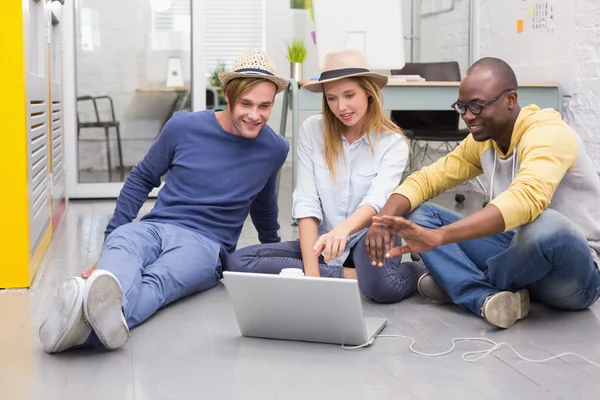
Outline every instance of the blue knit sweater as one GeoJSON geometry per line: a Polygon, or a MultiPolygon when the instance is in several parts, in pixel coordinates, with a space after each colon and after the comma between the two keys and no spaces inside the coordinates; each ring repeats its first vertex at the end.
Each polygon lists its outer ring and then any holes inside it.
{"type": "Polygon", "coordinates": [[[105,238],[117,227],[133,221],[151,190],[161,185],[161,177],[166,174],[164,187],[160,190],[154,209],[141,220],[174,224],[196,231],[221,244],[222,250],[228,253],[234,251],[245,220],[249,213],[258,232],[260,243],[280,242],[276,188],[277,174],[285,161],[289,148],[288,142],[266,125],[255,139],[248,139],[228,133],[217,122],[214,109],[198,112],[178,112],[169,120],[145,157],[133,168],[126,181],[117,200],[115,212],[106,229],[105,238]]]}

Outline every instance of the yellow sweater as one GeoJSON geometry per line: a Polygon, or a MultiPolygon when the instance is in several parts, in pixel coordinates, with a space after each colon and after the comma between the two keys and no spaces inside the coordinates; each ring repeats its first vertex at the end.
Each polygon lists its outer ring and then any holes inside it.
{"type": "Polygon", "coordinates": [[[495,141],[477,142],[470,135],[453,151],[433,164],[409,176],[394,192],[409,198],[412,210],[423,202],[482,174],[494,197],[490,203],[499,209],[504,219],[506,231],[535,220],[548,207],[555,209],[573,220],[582,230],[596,253],[600,252],[600,183],[594,167],[585,150],[580,137],[563,121],[559,113],[551,109],[541,109],[534,104],[521,109],[513,131],[510,146],[505,155],[495,141]],[[577,211],[578,207],[586,212],[577,211]]]}

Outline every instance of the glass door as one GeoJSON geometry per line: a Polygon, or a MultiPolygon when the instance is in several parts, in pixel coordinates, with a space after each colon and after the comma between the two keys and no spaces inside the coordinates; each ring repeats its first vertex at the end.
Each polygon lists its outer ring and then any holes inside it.
{"type": "Polygon", "coordinates": [[[201,16],[202,2],[188,0],[79,0],[65,3],[65,131],[69,198],[116,197],[131,170],[145,155],[168,119],[178,110],[199,110],[205,107],[205,75],[194,76],[192,65],[201,62],[202,51],[192,51],[192,37],[199,38],[202,32],[193,29],[192,20],[201,16]]]}

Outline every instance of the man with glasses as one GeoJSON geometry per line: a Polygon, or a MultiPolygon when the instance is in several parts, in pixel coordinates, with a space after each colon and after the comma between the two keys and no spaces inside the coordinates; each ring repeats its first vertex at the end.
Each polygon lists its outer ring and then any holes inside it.
{"type": "Polygon", "coordinates": [[[451,106],[462,116],[471,134],[451,153],[408,177],[391,196],[367,233],[366,244],[374,266],[382,266],[383,258],[418,252],[429,272],[420,277],[418,288],[421,294],[437,302],[455,304],[480,316],[496,327],[507,328],[529,313],[529,298],[559,309],[578,310],[590,307],[600,297],[600,272],[598,268],[600,249],[600,180],[580,138],[562,119],[558,112],[531,105],[521,108],[518,102],[517,80],[511,66],[496,58],[484,58],[472,65],[460,85],[458,100],[451,106]],[[487,204],[480,210],[466,217],[426,201],[482,174],[487,187],[487,204]],[[405,240],[405,246],[391,248],[394,233],[405,240]]]}

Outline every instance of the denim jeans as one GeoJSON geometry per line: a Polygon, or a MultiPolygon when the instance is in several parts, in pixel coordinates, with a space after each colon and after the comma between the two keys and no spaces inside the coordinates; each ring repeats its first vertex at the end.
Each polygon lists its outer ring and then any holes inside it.
{"type": "MultiPolygon", "coordinates": [[[[384,267],[371,266],[371,261],[367,253],[363,237],[351,250],[348,261],[352,261],[357,273],[359,286],[364,295],[374,301],[384,303],[393,303],[401,300],[415,291],[419,277],[426,272],[422,263],[408,262],[402,263],[400,256],[386,261],[384,267]]],[[[226,269],[232,271],[277,274],[284,268],[294,268],[303,269],[300,241],[296,240],[287,242],[255,245],[240,249],[230,255],[227,262],[226,269]]],[[[343,266],[330,266],[320,257],[320,273],[322,277],[343,278],[343,266]]]]}
{"type": "Polygon", "coordinates": [[[123,294],[123,310],[127,325],[131,328],[145,321],[159,309],[176,300],[189,295],[212,288],[219,283],[221,274],[221,264],[219,256],[219,244],[191,230],[170,224],[140,221],[126,224],[114,230],[107,238],[97,265],[97,269],[107,270],[114,274],[122,286],[123,294]]]}
{"type": "MultiPolygon", "coordinates": [[[[532,299],[560,309],[579,310],[591,306],[600,297],[600,273],[592,257],[588,243],[583,235],[573,222],[558,212],[547,208],[536,220],[511,231],[480,239],[444,245],[421,254],[422,260],[436,282],[442,286],[457,305],[481,316],[481,307],[487,297],[500,291],[514,291],[527,288],[532,299]]],[[[431,203],[425,203],[406,215],[408,219],[423,227],[434,229],[458,221],[463,216],[431,203]]]]}

